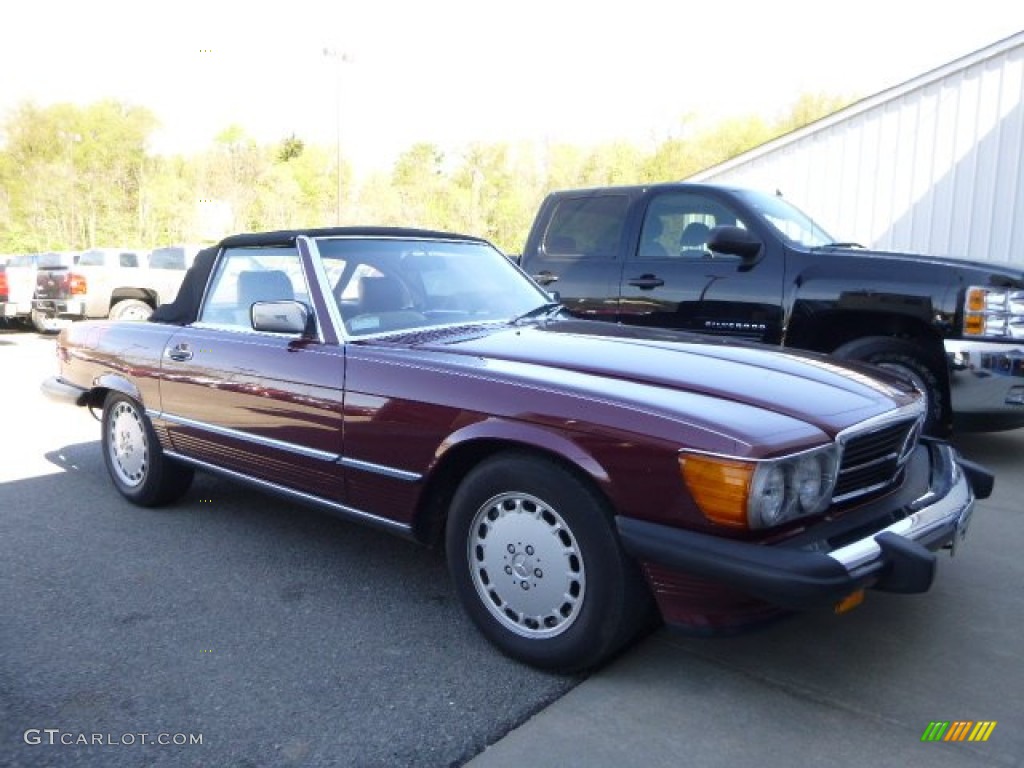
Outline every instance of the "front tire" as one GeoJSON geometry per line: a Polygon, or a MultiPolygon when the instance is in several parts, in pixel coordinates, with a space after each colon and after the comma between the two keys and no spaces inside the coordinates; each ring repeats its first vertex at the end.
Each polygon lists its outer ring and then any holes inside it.
{"type": "Polygon", "coordinates": [[[607,502],[589,485],[551,460],[519,453],[505,453],[483,462],[467,475],[454,496],[448,518],[446,536],[449,567],[460,602],[482,633],[507,655],[536,667],[564,672],[585,670],[604,662],[635,635],[651,612],[652,600],[635,563],[625,555],[615,535],[607,502]]]}
{"type": "Polygon", "coordinates": [[[194,473],[192,469],[166,458],[151,425],[140,405],[126,396],[113,392],[108,395],[104,404],[102,419],[102,436],[103,456],[109,474],[116,488],[127,499],[138,506],[153,507],[169,503],[181,497],[190,487],[194,473]]]}
{"type": "Polygon", "coordinates": [[[926,415],[923,430],[925,434],[941,437],[949,436],[951,421],[948,389],[946,382],[948,375],[943,367],[944,361],[936,358],[920,345],[901,339],[889,337],[865,337],[845,344],[834,351],[832,355],[841,359],[862,361],[900,373],[914,382],[916,386],[924,392],[926,399],[926,415]]]}

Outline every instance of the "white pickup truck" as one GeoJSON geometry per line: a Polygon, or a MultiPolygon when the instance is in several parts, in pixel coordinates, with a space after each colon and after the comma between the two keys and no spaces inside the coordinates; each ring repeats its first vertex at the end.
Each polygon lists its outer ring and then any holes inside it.
{"type": "Polygon", "coordinates": [[[28,321],[31,311],[31,304],[36,282],[36,268],[33,256],[27,255],[17,255],[9,258],[0,268],[0,318],[9,321],[28,321]]]}
{"type": "Polygon", "coordinates": [[[39,269],[32,306],[34,312],[48,329],[53,324],[72,320],[106,318],[118,320],[146,320],[157,306],[174,300],[185,274],[200,246],[183,245],[158,248],[148,253],[132,249],[96,248],[84,251],[73,266],[39,269]]]}

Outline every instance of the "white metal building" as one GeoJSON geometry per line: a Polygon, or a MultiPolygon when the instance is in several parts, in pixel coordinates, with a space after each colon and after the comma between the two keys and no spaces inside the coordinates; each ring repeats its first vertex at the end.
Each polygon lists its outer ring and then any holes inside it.
{"type": "Polygon", "coordinates": [[[886,250],[908,251],[1024,264],[1024,31],[881,93],[690,178],[778,192],[823,224],[833,236],[886,250]]]}

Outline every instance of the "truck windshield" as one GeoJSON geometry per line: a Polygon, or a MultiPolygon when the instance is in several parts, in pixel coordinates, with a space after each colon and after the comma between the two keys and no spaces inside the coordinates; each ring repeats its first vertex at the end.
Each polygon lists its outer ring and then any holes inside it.
{"type": "Polygon", "coordinates": [[[826,246],[834,242],[834,238],[812,219],[783,198],[750,190],[742,190],[737,193],[771,226],[792,243],[811,248],[826,246]]]}

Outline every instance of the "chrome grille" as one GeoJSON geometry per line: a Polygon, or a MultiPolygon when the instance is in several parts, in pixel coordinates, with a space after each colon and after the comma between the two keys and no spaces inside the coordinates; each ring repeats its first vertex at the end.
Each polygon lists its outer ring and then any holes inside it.
{"type": "Polygon", "coordinates": [[[838,502],[864,495],[892,484],[898,479],[906,460],[919,440],[921,422],[920,418],[908,418],[871,429],[856,431],[840,436],[841,452],[839,475],[833,494],[833,501],[838,502]]]}

